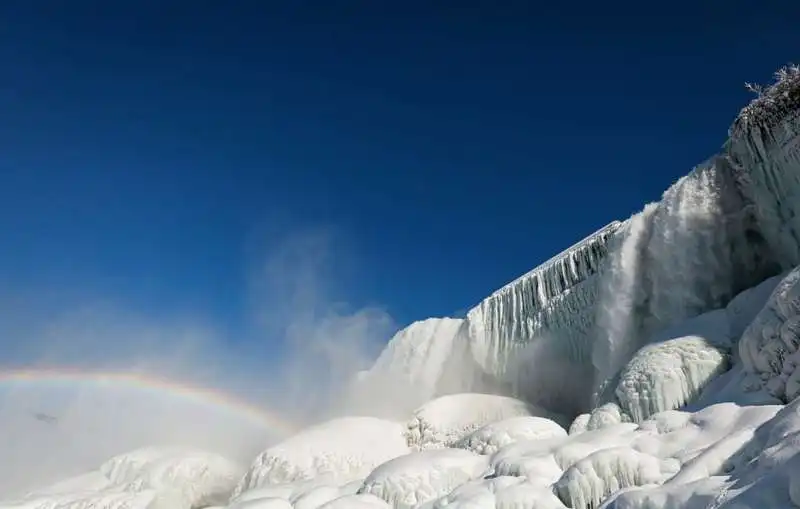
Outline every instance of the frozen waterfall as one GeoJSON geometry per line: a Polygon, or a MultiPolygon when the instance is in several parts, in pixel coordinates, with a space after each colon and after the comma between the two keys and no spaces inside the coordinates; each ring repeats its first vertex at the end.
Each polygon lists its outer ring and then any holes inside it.
{"type": "MultiPolygon", "coordinates": [[[[512,392],[545,405],[539,395],[547,393],[557,402],[567,398],[586,406],[594,394],[594,405],[613,400],[617,374],[640,348],[648,344],[655,333],[677,322],[726,305],[739,292],[800,263],[800,157],[800,69],[791,67],[778,73],[778,80],[740,113],[721,152],[707,160],[670,187],[659,200],[624,222],[613,222],[518,279],[493,293],[469,312],[456,339],[466,348],[480,370],[511,388],[512,392]],[[587,386],[585,377],[594,378],[587,386]]],[[[574,409],[557,408],[568,413],[574,409]]]]}

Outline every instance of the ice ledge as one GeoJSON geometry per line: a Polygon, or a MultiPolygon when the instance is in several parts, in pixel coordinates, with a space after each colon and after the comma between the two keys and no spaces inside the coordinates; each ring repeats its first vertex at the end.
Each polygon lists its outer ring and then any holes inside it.
{"type": "Polygon", "coordinates": [[[488,296],[483,302],[502,296],[514,291],[519,285],[528,283],[534,286],[532,296],[535,300],[534,305],[537,309],[541,309],[549,301],[597,272],[610,251],[609,247],[615,234],[625,223],[615,220],[559,253],[533,269],[503,286],[488,296]]]}

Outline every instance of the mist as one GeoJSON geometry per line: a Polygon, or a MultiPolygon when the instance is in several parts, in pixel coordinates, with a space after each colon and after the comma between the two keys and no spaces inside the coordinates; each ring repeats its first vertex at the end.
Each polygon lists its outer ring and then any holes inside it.
{"type": "Polygon", "coordinates": [[[110,371],[165,379],[193,387],[212,388],[256,406],[283,422],[282,430],[203,400],[188,400],[165,391],[116,383],[24,381],[0,383],[0,493],[13,496],[94,469],[114,455],[145,446],[174,445],[201,448],[224,455],[246,466],[257,453],[295,429],[344,413],[354,405],[347,389],[357,372],[369,367],[397,327],[389,314],[379,306],[353,306],[347,302],[348,286],[359,284],[357,271],[345,271],[355,257],[343,237],[333,230],[321,228],[294,232],[260,240],[261,251],[244,261],[242,292],[249,304],[241,338],[203,315],[155,316],[121,305],[118,296],[74,296],[61,300],[52,298],[53,289],[26,290],[24,299],[10,294],[0,298],[0,336],[3,370],[65,368],[82,371],[110,371]],[[50,423],[36,415],[52,416],[50,423]]]}

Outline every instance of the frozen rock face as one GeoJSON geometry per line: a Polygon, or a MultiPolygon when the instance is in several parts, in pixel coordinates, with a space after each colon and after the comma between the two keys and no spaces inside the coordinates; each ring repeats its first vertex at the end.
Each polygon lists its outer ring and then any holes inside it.
{"type": "Polygon", "coordinates": [[[254,461],[235,489],[234,496],[264,486],[311,481],[339,485],[366,477],[378,465],[393,458],[406,454],[409,450],[404,437],[402,424],[370,417],[349,417],[332,420],[310,428],[262,452],[254,461]]]}
{"type": "Polygon", "coordinates": [[[782,69],[776,75],[776,83],[759,92],[759,97],[743,109],[730,130],[729,152],[734,163],[741,169],[742,189],[750,203],[756,204],[755,213],[762,233],[771,247],[783,269],[789,269],[800,264],[800,217],[798,213],[798,194],[800,190],[800,67],[795,66],[782,69]]]}
{"type": "Polygon", "coordinates": [[[515,398],[494,395],[466,393],[444,396],[434,400],[419,408],[407,425],[406,436],[410,447],[414,449],[425,449],[451,447],[471,433],[490,423],[520,416],[554,417],[559,420],[564,419],[515,398]]]}

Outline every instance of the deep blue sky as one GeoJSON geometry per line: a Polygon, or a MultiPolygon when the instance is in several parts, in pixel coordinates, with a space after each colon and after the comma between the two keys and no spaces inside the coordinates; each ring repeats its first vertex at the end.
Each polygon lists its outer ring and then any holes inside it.
{"type": "Polygon", "coordinates": [[[247,274],[280,233],[322,229],[336,231],[349,264],[339,296],[354,305],[383,304],[400,324],[469,307],[488,293],[611,220],[629,216],[722,145],[730,121],[749,98],[744,81],[768,81],[775,68],[799,57],[798,11],[788,2],[687,2],[655,10],[647,1],[612,9],[604,2],[501,2],[263,1],[216,2],[0,1],[0,286],[9,294],[60,292],[73,288],[83,294],[113,299],[146,313],[196,313],[235,331],[248,312],[247,274]]]}

